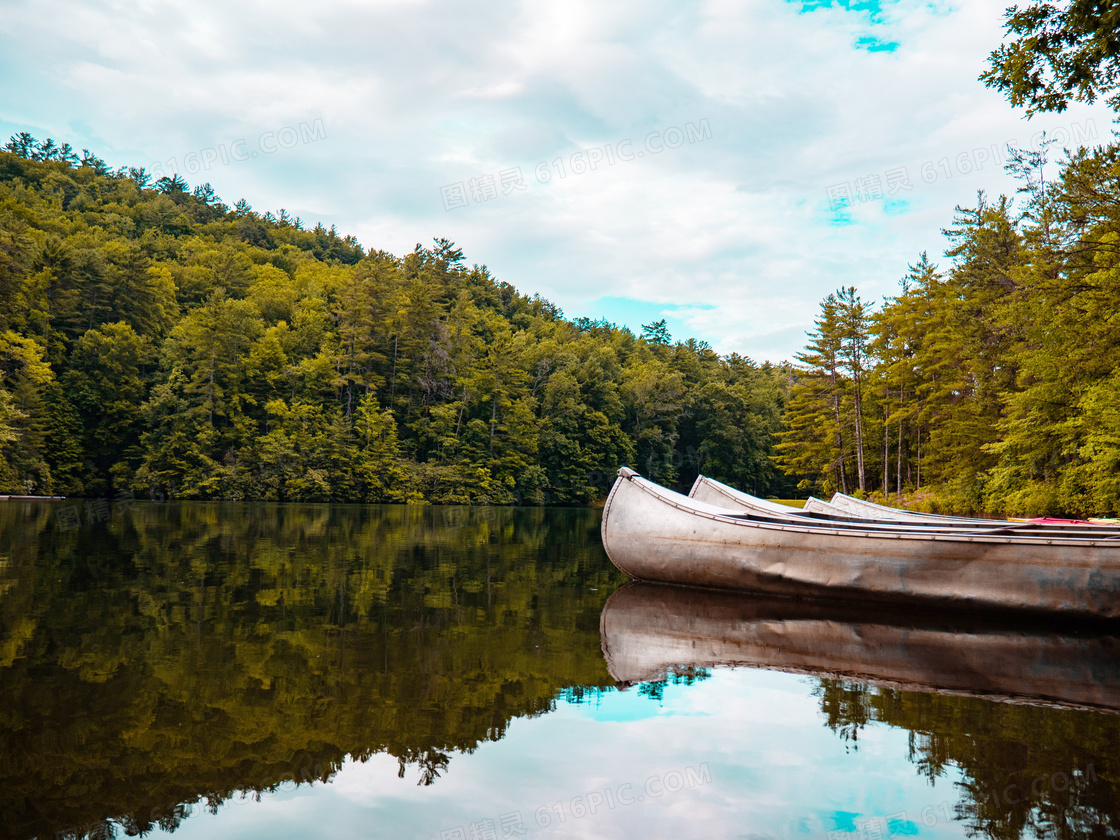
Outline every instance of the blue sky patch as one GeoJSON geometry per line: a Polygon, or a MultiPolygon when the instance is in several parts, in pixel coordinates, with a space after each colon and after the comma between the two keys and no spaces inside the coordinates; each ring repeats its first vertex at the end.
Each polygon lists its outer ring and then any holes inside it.
{"type": "Polygon", "coordinates": [[[869,52],[893,52],[900,46],[898,41],[885,42],[873,36],[864,36],[857,39],[855,43],[856,48],[865,50],[869,52]]]}
{"type": "MultiPolygon", "coordinates": [[[[862,16],[871,26],[884,26],[881,0],[801,0],[800,14],[806,14],[822,9],[841,8],[851,13],[862,16]]],[[[853,45],[855,49],[870,52],[894,52],[900,46],[898,41],[886,41],[872,35],[865,35],[858,38],[853,45]]]]}
{"type": "Polygon", "coordinates": [[[919,831],[917,824],[908,819],[890,819],[888,823],[888,833],[892,836],[914,836],[918,835],[919,831]]]}
{"type": "Polygon", "coordinates": [[[801,13],[808,13],[819,9],[839,7],[851,12],[866,14],[868,18],[874,22],[879,22],[882,10],[882,2],[878,0],[801,0],[801,13]]]}
{"type": "MultiPolygon", "coordinates": [[[[668,329],[674,340],[684,340],[695,335],[695,329],[689,326],[685,320],[677,314],[682,305],[659,303],[627,297],[602,297],[588,303],[581,309],[567,314],[571,317],[585,316],[595,319],[603,318],[619,326],[626,326],[636,335],[640,335],[643,325],[664,319],[668,329]]],[[[709,310],[717,307],[709,304],[701,305],[688,304],[688,308],[709,310]]]]}
{"type": "Polygon", "coordinates": [[[832,814],[831,818],[834,824],[834,830],[844,832],[857,832],[857,827],[854,820],[862,815],[857,812],[850,812],[837,810],[832,814]]]}

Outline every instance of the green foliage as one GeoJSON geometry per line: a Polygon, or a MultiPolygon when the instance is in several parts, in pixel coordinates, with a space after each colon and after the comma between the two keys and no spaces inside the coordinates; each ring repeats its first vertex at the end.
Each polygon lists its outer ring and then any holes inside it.
{"type": "Polygon", "coordinates": [[[1045,151],[1015,154],[1008,168],[1022,179],[1023,204],[1016,211],[1007,197],[993,203],[979,195],[976,208],[959,208],[952,228],[948,229],[950,267],[942,273],[923,253],[902,283],[902,291],[871,317],[866,406],[856,410],[857,379],[852,364],[842,365],[844,303],[838,295],[827,298],[795,382],[777,462],[787,471],[808,473],[822,489],[845,488],[856,441],[848,429],[862,420],[882,443],[878,453],[868,450],[869,489],[880,484],[884,498],[926,490],[926,503],[947,511],[1042,515],[1111,515],[1120,510],[1120,489],[1115,476],[1120,460],[1120,333],[1116,300],[1120,299],[1120,198],[1120,147],[1114,145],[1071,155],[1054,179],[1045,179],[1045,151]]]}
{"type": "Polygon", "coordinates": [[[160,498],[509,504],[586,504],[603,497],[619,466],[635,466],[662,482],[688,484],[706,461],[717,474],[766,494],[790,489],[769,462],[788,387],[788,375],[739,357],[721,358],[696,340],[673,343],[663,320],[648,326],[641,338],[605,322],[567,321],[553,304],[494,279],[484,266],[467,267],[461,250],[443,238],[400,257],[370,249],[319,225],[309,231],[285,212],[257,214],[244,199],[228,208],[207,184],[192,188],[176,175],[156,180],[139,168],[112,170],[87,151],[80,160],[53,143],[19,135],[0,154],[0,373],[9,396],[0,489],[105,496],[132,491],[160,498]]]}
{"type": "Polygon", "coordinates": [[[18,422],[24,419],[26,415],[14,405],[12,395],[4,388],[0,386],[0,483],[6,486],[13,486],[15,478],[13,470],[5,451],[13,443],[18,444],[20,433],[17,427],[18,422]]]}
{"type": "Polygon", "coordinates": [[[822,487],[849,492],[850,461],[853,451],[854,429],[863,423],[862,411],[856,411],[854,379],[844,375],[845,367],[862,372],[862,361],[852,357],[849,347],[862,354],[866,329],[866,315],[853,289],[829,295],[821,304],[821,313],[806,349],[795,358],[805,367],[797,371],[789,403],[788,428],[782,433],[775,460],[787,474],[815,476],[822,487]]]}
{"type": "Polygon", "coordinates": [[[987,86],[1002,91],[1014,107],[1026,106],[1028,115],[1048,111],[1063,112],[1071,101],[1093,102],[1103,94],[1114,110],[1120,107],[1120,94],[1117,89],[1120,66],[1120,45],[1116,34],[1120,29],[1120,3],[1071,0],[1065,3],[1035,2],[1022,8],[1014,6],[1007,10],[1005,28],[1012,40],[990,53],[988,70],[980,76],[987,86]]]}

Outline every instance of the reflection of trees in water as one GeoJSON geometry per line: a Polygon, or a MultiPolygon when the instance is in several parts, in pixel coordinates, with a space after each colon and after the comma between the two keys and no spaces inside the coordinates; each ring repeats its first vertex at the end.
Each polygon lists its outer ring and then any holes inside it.
{"type": "Polygon", "coordinates": [[[397,756],[398,762],[398,778],[404,779],[408,766],[414,765],[418,768],[420,776],[418,785],[427,786],[433,784],[448,767],[450,760],[450,756],[434,748],[409,749],[397,756]]]}
{"type": "Polygon", "coordinates": [[[821,685],[812,693],[820,699],[821,709],[826,717],[826,725],[840,736],[845,745],[846,751],[858,749],[859,732],[871,720],[870,695],[863,684],[842,680],[821,680],[821,685]]]}
{"type": "Polygon", "coordinates": [[[711,673],[709,669],[689,667],[683,667],[675,670],[664,679],[647,681],[639,684],[638,689],[639,696],[647,697],[652,700],[659,702],[663,700],[665,688],[669,685],[683,685],[690,686],[697,682],[707,679],[711,673]]]}
{"type": "Polygon", "coordinates": [[[870,723],[880,722],[909,730],[909,759],[932,784],[954,766],[962,775],[953,817],[963,822],[969,835],[1011,840],[1029,836],[1064,839],[1120,837],[1120,714],[1005,703],[976,698],[880,688],[845,680],[821,679],[815,691],[828,727],[856,750],[859,732],[870,723]]]}
{"type": "Polygon", "coordinates": [[[566,686],[610,686],[599,651],[598,617],[603,601],[618,579],[597,541],[598,515],[592,511],[187,503],[137,506],[100,525],[60,533],[46,504],[0,507],[0,755],[8,757],[0,771],[7,807],[0,837],[29,837],[64,830],[83,837],[175,827],[195,803],[213,811],[278,787],[329,780],[348,756],[362,761],[382,751],[417,769],[424,785],[445,774],[452,756],[503,736],[511,718],[548,712],[566,686]]]}

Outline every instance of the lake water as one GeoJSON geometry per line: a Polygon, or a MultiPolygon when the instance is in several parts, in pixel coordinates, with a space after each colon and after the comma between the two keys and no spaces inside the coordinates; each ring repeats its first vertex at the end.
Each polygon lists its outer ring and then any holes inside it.
{"type": "Polygon", "coordinates": [[[0,521],[0,837],[357,838],[664,837],[853,840],[959,837],[1112,837],[1120,834],[1120,713],[1120,647],[1112,630],[798,604],[626,583],[600,548],[597,510],[181,503],[0,503],[0,521]]]}

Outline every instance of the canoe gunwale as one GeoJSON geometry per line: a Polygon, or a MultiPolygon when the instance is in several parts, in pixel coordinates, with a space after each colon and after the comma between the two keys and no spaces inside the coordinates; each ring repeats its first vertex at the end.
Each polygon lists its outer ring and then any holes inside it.
{"type": "MultiPolygon", "coordinates": [[[[701,474],[688,494],[690,498],[696,498],[700,488],[706,488],[729,502],[734,510],[741,508],[749,510],[769,511],[775,508],[788,508],[788,511],[773,510],[779,516],[795,521],[816,520],[836,521],[841,523],[862,522],[895,526],[908,525],[926,525],[930,527],[958,528],[971,527],[1019,527],[1024,523],[1012,520],[982,519],[925,514],[903,511],[879,505],[874,506],[877,510],[899,514],[887,516],[875,516],[813,497],[807,500],[804,507],[799,509],[757,498],[701,474]]],[[[1090,532],[1094,529],[1083,529],[1090,532]]]]}
{"type": "Polygon", "coordinates": [[[874,513],[882,513],[893,517],[901,521],[912,520],[942,521],[948,524],[955,522],[1026,522],[1036,525],[1041,525],[1054,530],[1074,529],[1115,531],[1117,523],[1089,519],[1081,520],[1038,522],[1030,519],[988,519],[912,511],[893,507],[837,492],[827,504],[856,516],[869,516],[874,513]]]}
{"type": "Polygon", "coordinates": [[[878,511],[896,516],[901,520],[912,518],[920,518],[932,520],[957,521],[1011,521],[1009,520],[985,520],[972,517],[960,517],[944,514],[920,512],[896,508],[837,492],[829,503],[834,506],[848,511],[855,515],[860,509],[878,511]],[[837,498],[841,499],[841,503],[837,503],[837,498]]]}
{"type": "MultiPolygon", "coordinates": [[[[866,523],[858,522],[849,527],[838,523],[824,525],[806,517],[804,522],[768,520],[754,514],[739,514],[731,510],[718,514],[680,503],[660,492],[658,485],[627,469],[625,475],[620,469],[619,476],[605,505],[603,531],[605,536],[607,518],[620,481],[627,480],[662,503],[689,514],[718,522],[734,523],[743,527],[792,532],[814,535],[860,538],[1021,545],[1058,545],[1076,547],[1100,547],[1104,544],[1110,546],[1118,537],[1084,537],[1065,534],[997,534],[991,530],[959,531],[955,533],[933,525],[918,525],[883,523],[881,529],[866,527],[866,523]]],[[[1001,524],[997,531],[1006,532],[1009,526],[1001,524]]]]}
{"type": "MultiPolygon", "coordinates": [[[[688,498],[695,498],[697,492],[701,487],[705,487],[721,496],[733,505],[750,509],[771,510],[768,506],[760,504],[768,500],[757,500],[753,499],[749,502],[736,496],[733,489],[702,474],[697,476],[688,494],[688,498]]],[[[809,514],[799,509],[777,503],[772,503],[775,507],[773,513],[796,520],[808,518],[809,514]],[[783,507],[788,508],[788,512],[776,509],[783,507]]]]}
{"type": "Polygon", "coordinates": [[[719,501],[704,497],[713,495],[735,512],[742,510],[799,522],[810,520],[827,520],[842,523],[863,522],[879,525],[916,525],[957,530],[965,528],[998,528],[1024,530],[1040,535],[1044,534],[1106,540],[1120,538],[1120,521],[1112,522],[1088,520],[1051,522],[1021,519],[964,517],[909,511],[837,493],[829,503],[812,496],[801,510],[756,497],[701,474],[694,482],[687,496],[707,503],[721,505],[719,501]]]}
{"type": "Polygon", "coordinates": [[[905,518],[865,516],[810,496],[805,508],[799,509],[755,498],[706,476],[699,475],[688,495],[696,499],[699,488],[703,487],[717,494],[730,503],[729,511],[735,513],[756,511],[763,516],[771,516],[795,522],[834,522],[840,525],[859,523],[893,527],[908,526],[924,526],[932,528],[1013,528],[1020,530],[1024,524],[1033,525],[1038,532],[1037,524],[1005,520],[971,519],[948,517],[936,517],[928,518],[924,515],[914,514],[905,518]],[[823,506],[824,511],[816,506],[823,506]]]}

